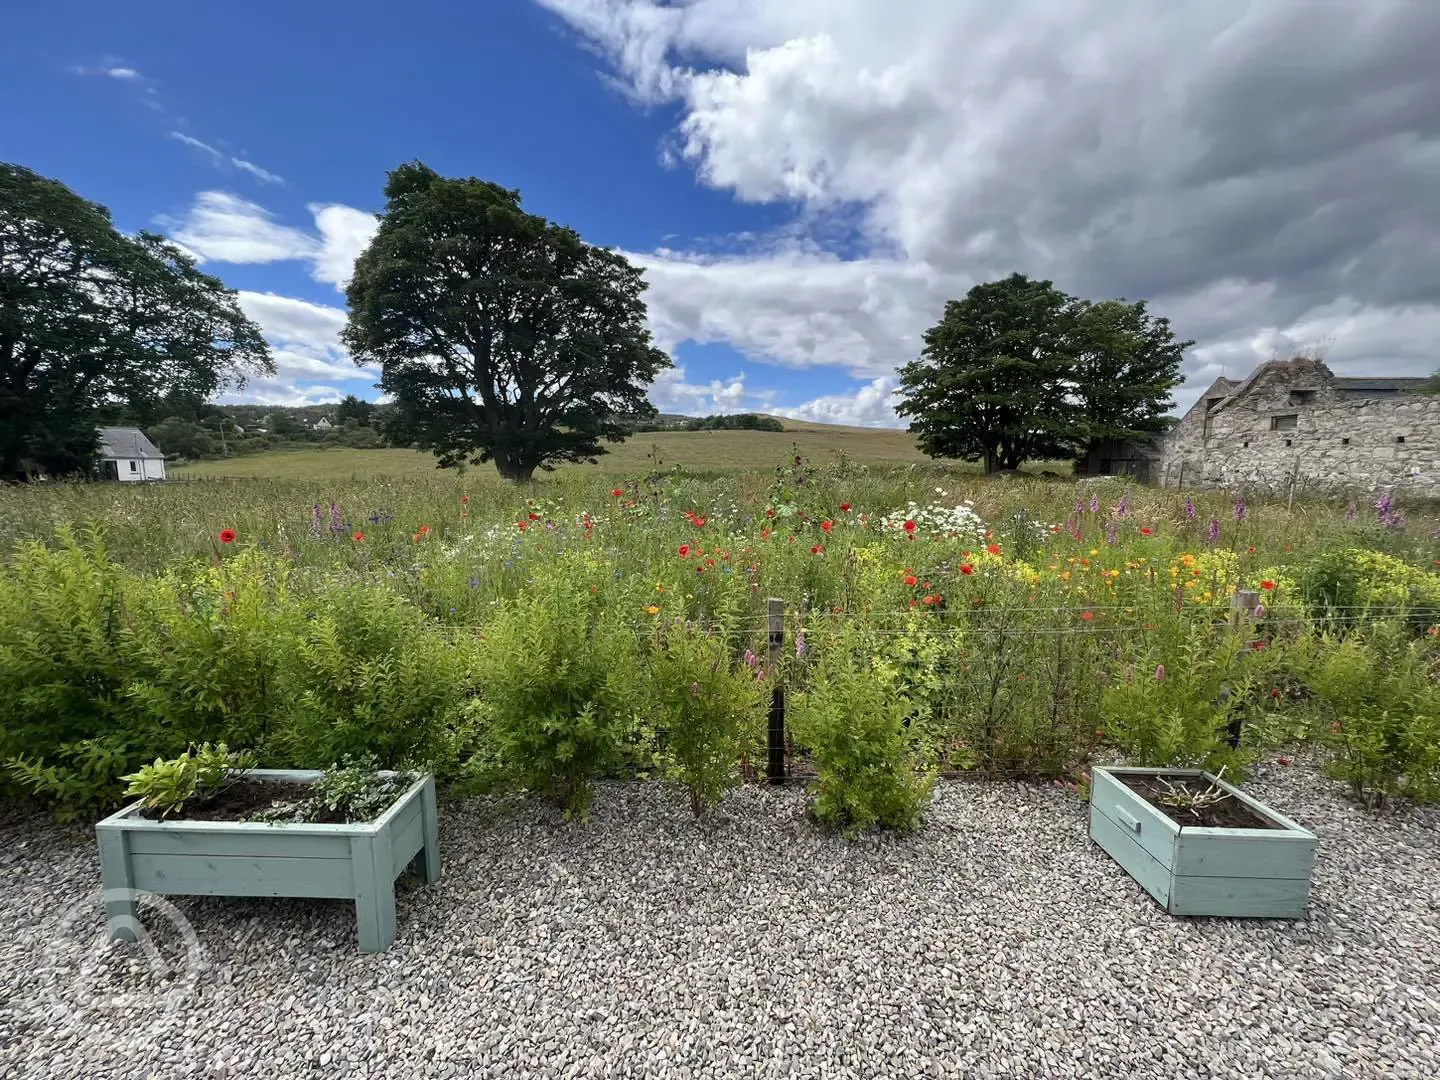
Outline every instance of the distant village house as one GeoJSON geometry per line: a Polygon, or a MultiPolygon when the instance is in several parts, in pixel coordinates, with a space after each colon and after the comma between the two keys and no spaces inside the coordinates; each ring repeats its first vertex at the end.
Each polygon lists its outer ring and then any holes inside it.
{"type": "Polygon", "coordinates": [[[99,463],[101,479],[124,482],[161,481],[166,479],[165,461],[161,451],[136,427],[100,427],[99,432],[99,463]]]}
{"type": "Polygon", "coordinates": [[[1168,487],[1376,491],[1393,491],[1440,498],[1440,395],[1423,393],[1427,378],[1336,376],[1321,360],[1303,357],[1263,364],[1243,380],[1217,379],[1170,431],[1145,442],[1111,443],[1095,448],[1076,470],[1083,475],[1131,475],[1168,487]]]}

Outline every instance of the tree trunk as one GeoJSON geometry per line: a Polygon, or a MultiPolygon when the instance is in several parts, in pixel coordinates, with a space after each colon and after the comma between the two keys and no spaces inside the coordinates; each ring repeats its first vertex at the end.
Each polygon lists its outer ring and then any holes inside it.
{"type": "Polygon", "coordinates": [[[508,454],[497,454],[494,459],[498,472],[503,479],[517,483],[531,483],[536,465],[522,462],[508,454]]]}

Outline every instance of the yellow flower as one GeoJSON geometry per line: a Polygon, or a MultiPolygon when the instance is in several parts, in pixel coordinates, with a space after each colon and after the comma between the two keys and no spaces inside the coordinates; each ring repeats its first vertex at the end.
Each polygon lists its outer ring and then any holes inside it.
{"type": "Polygon", "coordinates": [[[659,614],[660,608],[655,605],[650,605],[645,609],[648,614],[653,615],[659,614]]]}
{"type": "Polygon", "coordinates": [[[1094,557],[1099,555],[1099,549],[1091,549],[1089,553],[1090,557],[1094,557]]]}

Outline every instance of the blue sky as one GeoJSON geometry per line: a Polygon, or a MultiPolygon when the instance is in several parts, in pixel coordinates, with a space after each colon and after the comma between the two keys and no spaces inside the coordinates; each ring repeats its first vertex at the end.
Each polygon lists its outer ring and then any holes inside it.
{"type": "Polygon", "coordinates": [[[387,169],[407,159],[521,188],[527,207],[630,254],[648,273],[652,328],[679,365],[653,391],[661,408],[696,413],[758,409],[844,423],[893,424],[894,366],[912,359],[947,298],[1018,268],[1086,296],[1145,298],[1197,344],[1187,359],[1182,405],[1213,379],[1294,349],[1320,348],[1342,373],[1424,374],[1435,366],[1435,227],[1424,201],[1438,179],[1435,132],[1418,121],[1440,97],[1415,48],[1440,27],[1429,7],[1378,2],[1363,15],[1278,2],[1264,13],[1236,0],[1178,3],[1162,15],[1129,0],[1021,1],[1001,12],[979,0],[918,0],[899,7],[862,0],[497,0],[485,3],[122,4],[57,0],[8,10],[0,66],[0,156],[53,176],[111,209],[122,229],[161,228],[235,289],[272,342],[282,373],[250,388],[251,399],[301,403],[374,390],[338,347],[346,269],[365,242],[387,169]],[[1305,65],[1275,64],[1276,42],[1304,43],[1305,65]]]}

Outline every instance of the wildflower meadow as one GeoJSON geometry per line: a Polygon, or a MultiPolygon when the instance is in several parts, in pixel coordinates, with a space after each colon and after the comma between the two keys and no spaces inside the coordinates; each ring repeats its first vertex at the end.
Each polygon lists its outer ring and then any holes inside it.
{"type": "Polygon", "coordinates": [[[80,820],[118,802],[127,772],[207,740],[245,749],[268,767],[321,767],[349,757],[430,770],[457,792],[514,787],[548,793],[571,814],[585,813],[592,779],[612,776],[675,783],[701,814],[731,786],[765,775],[769,716],[781,690],[788,769],[813,787],[815,816],[847,832],[918,822],[936,776],[1017,777],[1083,788],[1091,760],[1222,768],[1237,777],[1259,756],[1315,751],[1367,803],[1440,795],[1440,522],[1433,507],[1406,507],[1390,497],[1295,503],[1056,478],[982,478],[939,467],[812,464],[797,453],[774,469],[723,473],[569,471],[528,486],[438,472],[430,479],[209,481],[130,488],[69,484],[8,492],[0,503],[0,755],[6,787],[80,820]],[[768,639],[767,601],[783,601],[784,644],[768,639]]]}

